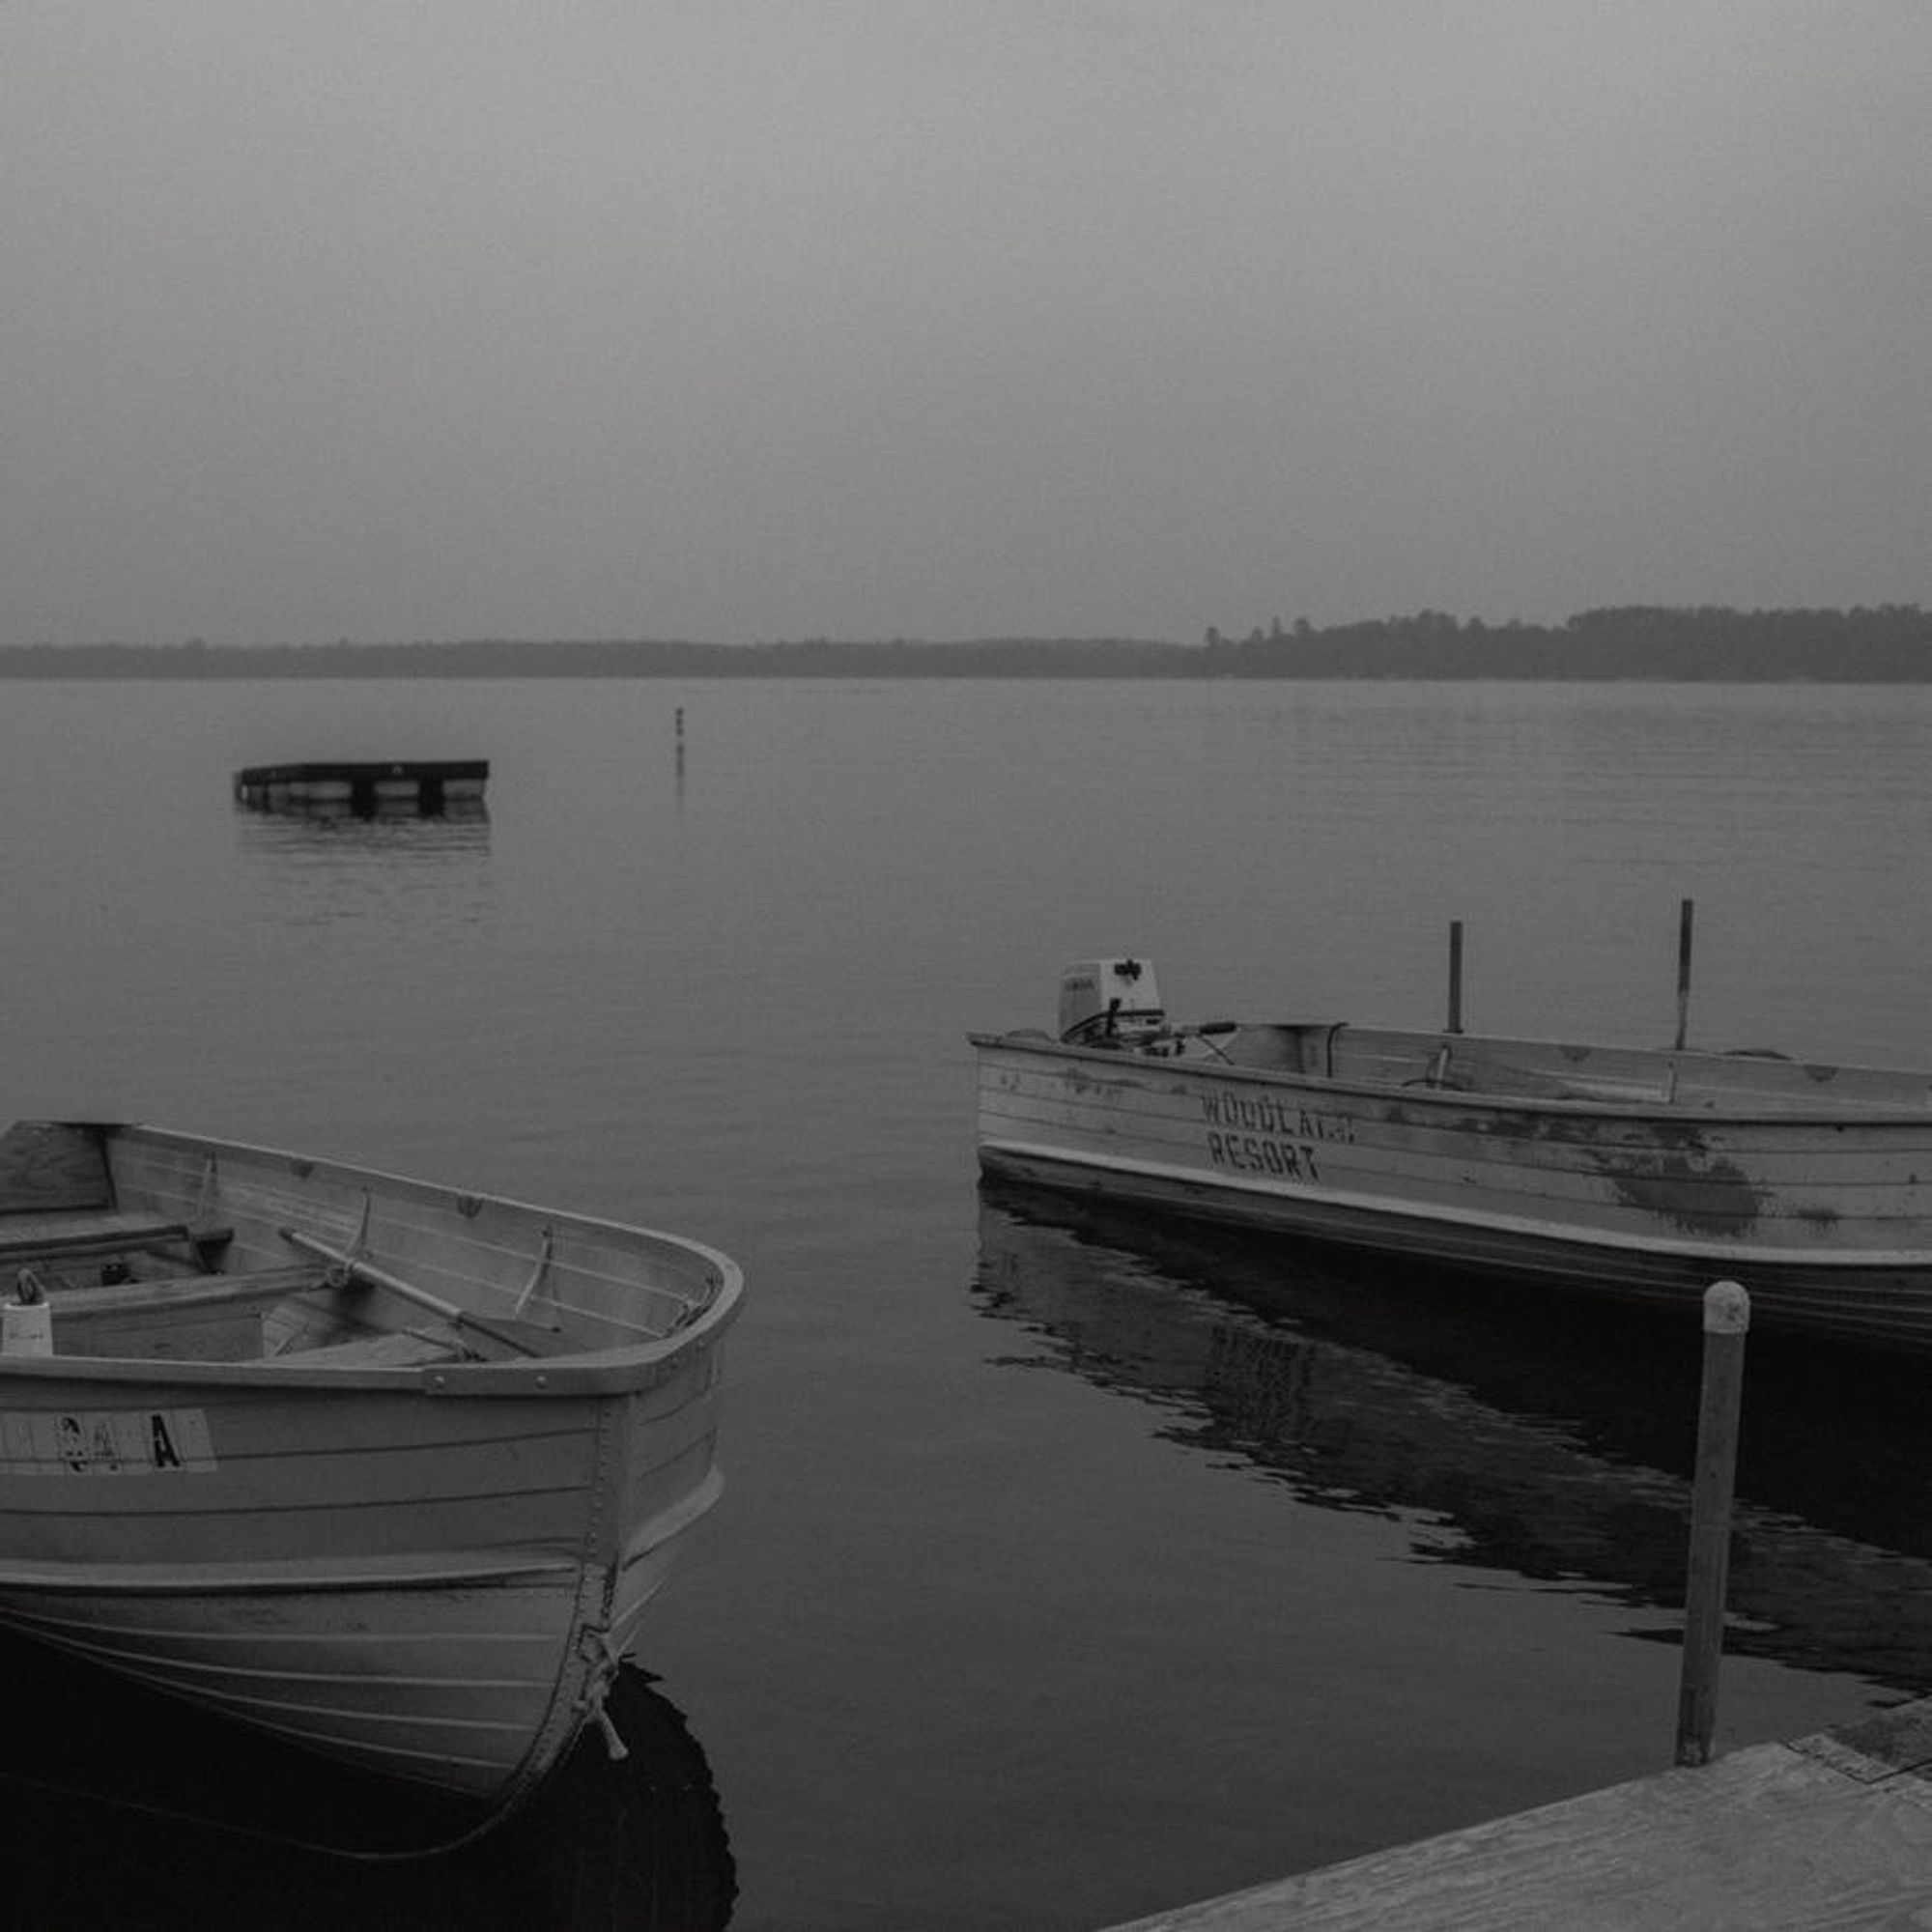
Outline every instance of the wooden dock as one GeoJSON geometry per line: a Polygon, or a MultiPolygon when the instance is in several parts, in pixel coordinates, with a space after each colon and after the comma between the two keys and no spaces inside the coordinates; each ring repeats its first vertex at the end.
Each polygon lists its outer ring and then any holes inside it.
{"type": "Polygon", "coordinates": [[[247,767],[234,775],[234,797],[247,808],[273,810],[335,810],[369,816],[384,810],[440,813],[453,808],[478,808],[490,774],[487,760],[446,761],[317,762],[247,767]]]}
{"type": "Polygon", "coordinates": [[[1565,1932],[1669,1932],[1932,1925],[1932,1697],[1841,1728],[1790,1742],[1747,1747],[1704,1767],[1672,1770],[1550,1805],[1135,1921],[1113,1932],[1474,1932],[1562,1927],[1565,1932]]]}

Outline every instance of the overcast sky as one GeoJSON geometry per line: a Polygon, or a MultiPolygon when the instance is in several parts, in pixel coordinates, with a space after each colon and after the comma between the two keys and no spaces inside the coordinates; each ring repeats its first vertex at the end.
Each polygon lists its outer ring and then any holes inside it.
{"type": "Polygon", "coordinates": [[[0,640],[310,641],[432,638],[1199,637],[1304,615],[1318,624],[1421,610],[1539,621],[1605,603],[1932,603],[1932,10],[1921,0],[11,0],[1,11],[0,640]]]}

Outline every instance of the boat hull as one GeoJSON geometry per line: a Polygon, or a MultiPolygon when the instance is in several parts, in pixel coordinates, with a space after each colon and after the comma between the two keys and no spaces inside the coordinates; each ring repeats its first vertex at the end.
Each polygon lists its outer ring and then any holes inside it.
{"type": "Polygon", "coordinates": [[[1771,1104],[1690,1109],[1448,1092],[1235,1065],[1213,1060],[1065,1047],[1038,1036],[974,1036],[980,1065],[979,1152],[986,1173],[1055,1189],[1537,1283],[1692,1309],[1714,1279],[1739,1279],[1750,1290],[1758,1319],[1776,1326],[1932,1350],[1932,1110],[1778,1111],[1771,1104]]]}
{"type": "Polygon", "coordinates": [[[723,1339],[741,1286],[722,1256],[662,1236],[338,1167],[146,1132],[118,1151],[119,1198],[206,1214],[212,1203],[243,1264],[289,1252],[279,1231],[293,1218],[345,1239],[345,1224],[388,1240],[397,1264],[488,1305],[488,1277],[500,1277],[502,1304],[590,1322],[594,1302],[647,1309],[660,1339],[544,1357],[408,1366],[329,1366],[328,1350],[236,1361],[0,1357],[0,1620],[23,1634],[363,1769],[505,1807],[536,1786],[592,1719],[686,1528],[714,1502],[723,1339]]]}

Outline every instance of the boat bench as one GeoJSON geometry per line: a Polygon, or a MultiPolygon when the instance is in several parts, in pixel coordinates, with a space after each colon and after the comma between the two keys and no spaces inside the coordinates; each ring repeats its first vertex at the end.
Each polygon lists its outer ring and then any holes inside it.
{"type": "Polygon", "coordinates": [[[233,1240],[233,1230],[128,1211],[107,1210],[89,1214],[67,1212],[14,1214],[0,1217],[0,1263],[29,1262],[35,1259],[118,1253],[185,1244],[200,1257],[233,1240]]]}
{"type": "Polygon", "coordinates": [[[272,1303],[292,1294],[324,1287],[326,1270],[315,1264],[296,1264],[250,1273],[208,1274],[139,1279],[123,1283],[53,1290],[47,1297],[57,1324],[114,1321],[188,1313],[207,1308],[272,1303]]]}
{"type": "Polygon", "coordinates": [[[1478,1095],[1583,1101],[1613,1105],[1669,1106],[1677,1099],[1675,1068],[1666,1068],[1663,1075],[1654,1079],[1632,1078],[1526,1065],[1476,1052],[1461,1053],[1445,1045],[1436,1049],[1421,1077],[1407,1084],[1478,1095]]]}
{"type": "Polygon", "coordinates": [[[44,1297],[52,1315],[53,1347],[56,1355],[234,1361],[260,1357],[264,1312],[286,1298],[323,1287],[325,1270],[312,1264],[276,1266],[259,1271],[140,1278],[120,1283],[50,1287],[44,1297]]]}
{"type": "Polygon", "coordinates": [[[1583,1076],[1562,1079],[1559,1083],[1559,1096],[1606,1104],[1629,1104],[1644,1106],[1673,1106],[1677,1100],[1677,1084],[1673,1073],[1668,1077],[1653,1081],[1583,1076]]]}

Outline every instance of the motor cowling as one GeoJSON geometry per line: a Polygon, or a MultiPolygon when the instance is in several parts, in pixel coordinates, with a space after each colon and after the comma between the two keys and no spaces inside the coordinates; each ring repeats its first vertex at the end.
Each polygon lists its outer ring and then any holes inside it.
{"type": "Polygon", "coordinates": [[[1126,955],[1076,963],[1065,969],[1060,984],[1059,1037],[1063,1043],[1092,1045],[1123,1038],[1141,1038],[1163,1028],[1166,1021],[1153,971],[1150,963],[1126,955]]]}

